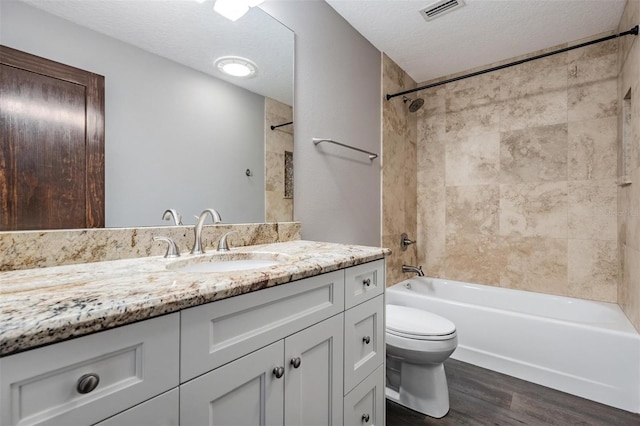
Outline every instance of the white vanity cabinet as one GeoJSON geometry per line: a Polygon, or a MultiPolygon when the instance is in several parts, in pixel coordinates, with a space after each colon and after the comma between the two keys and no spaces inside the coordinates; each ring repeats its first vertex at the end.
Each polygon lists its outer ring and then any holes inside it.
{"type": "Polygon", "coordinates": [[[275,424],[284,425],[341,425],[343,415],[343,341],[344,271],[340,270],[210,304],[182,311],[181,376],[181,399],[180,419],[182,425],[218,424],[223,425],[275,424]]]}
{"type": "Polygon", "coordinates": [[[155,318],[0,358],[0,425],[96,425],[103,426],[144,425],[148,426],[201,425],[363,425],[384,425],[384,259],[213,302],[155,318]]]}

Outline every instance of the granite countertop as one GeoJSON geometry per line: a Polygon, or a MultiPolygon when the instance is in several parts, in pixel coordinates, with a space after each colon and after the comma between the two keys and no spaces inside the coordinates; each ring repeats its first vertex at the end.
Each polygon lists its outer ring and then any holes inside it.
{"type": "MultiPolygon", "coordinates": [[[[0,273],[0,357],[39,346],[108,329],[191,307],[321,274],[383,258],[390,253],[389,249],[308,241],[292,241],[271,244],[241,247],[231,250],[228,255],[242,257],[242,253],[274,253],[282,263],[263,269],[234,272],[197,273],[171,270],[166,267],[175,262],[194,263],[196,257],[187,254],[177,259],[166,259],[160,256],[13,271],[0,273]]],[[[218,256],[214,249],[209,249],[205,256],[218,256]]]]}

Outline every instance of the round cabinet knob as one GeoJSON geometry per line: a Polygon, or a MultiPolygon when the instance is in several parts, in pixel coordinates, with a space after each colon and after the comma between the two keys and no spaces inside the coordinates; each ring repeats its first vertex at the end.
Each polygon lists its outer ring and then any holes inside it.
{"type": "Polygon", "coordinates": [[[80,377],[78,380],[76,388],[77,392],[81,394],[87,394],[93,391],[98,385],[100,381],[99,375],[94,373],[86,374],[80,377]]]}
{"type": "Polygon", "coordinates": [[[371,336],[365,336],[363,337],[363,341],[365,344],[369,344],[371,340],[370,337],[371,336]]]}
{"type": "Polygon", "coordinates": [[[369,414],[367,413],[366,413],[362,415],[362,422],[367,423],[369,422],[370,418],[369,414]]]}
{"type": "Polygon", "coordinates": [[[296,357],[291,359],[290,364],[296,369],[300,367],[301,363],[301,359],[300,357],[296,357]]]}
{"type": "Polygon", "coordinates": [[[284,371],[285,371],[284,367],[280,366],[281,367],[276,367],[273,369],[273,373],[275,377],[279,379],[280,378],[284,375],[284,371]]]}
{"type": "Polygon", "coordinates": [[[367,286],[368,288],[371,284],[371,279],[369,278],[363,280],[363,285],[367,286]]]}

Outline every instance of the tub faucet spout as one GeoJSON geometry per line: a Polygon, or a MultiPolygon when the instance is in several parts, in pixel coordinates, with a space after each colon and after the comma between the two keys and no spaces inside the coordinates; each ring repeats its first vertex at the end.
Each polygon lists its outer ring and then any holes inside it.
{"type": "Polygon", "coordinates": [[[422,267],[420,266],[403,265],[402,268],[402,272],[405,273],[414,273],[418,275],[416,276],[424,276],[424,274],[422,270],[422,267]]]}
{"type": "Polygon", "coordinates": [[[194,245],[191,254],[203,254],[204,252],[202,245],[202,229],[207,216],[207,215],[211,215],[213,223],[216,224],[221,223],[221,218],[219,213],[214,209],[205,209],[197,219],[197,223],[194,227],[194,245]]]}

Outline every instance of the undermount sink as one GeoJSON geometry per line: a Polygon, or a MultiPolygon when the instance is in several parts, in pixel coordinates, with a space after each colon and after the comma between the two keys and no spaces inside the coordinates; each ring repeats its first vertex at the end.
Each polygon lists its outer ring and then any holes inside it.
{"type": "Polygon", "coordinates": [[[277,253],[215,253],[217,254],[206,255],[178,261],[172,263],[167,266],[167,269],[175,271],[198,273],[225,272],[229,272],[262,269],[281,264],[288,260],[288,256],[277,253]]]}

